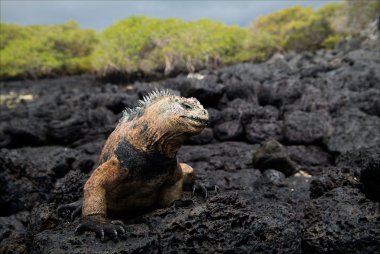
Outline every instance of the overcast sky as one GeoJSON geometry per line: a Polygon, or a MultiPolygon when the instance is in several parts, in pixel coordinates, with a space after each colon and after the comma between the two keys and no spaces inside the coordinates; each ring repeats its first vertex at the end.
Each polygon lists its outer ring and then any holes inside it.
{"type": "Polygon", "coordinates": [[[170,1],[120,1],[92,1],[88,0],[76,1],[64,0],[66,1],[52,0],[38,1],[0,0],[0,7],[1,21],[26,25],[35,24],[52,24],[63,23],[69,20],[74,20],[78,22],[81,27],[99,30],[103,29],[121,19],[134,15],[146,15],[151,17],[164,18],[172,17],[179,18],[186,20],[196,20],[202,18],[221,21],[227,24],[236,24],[242,26],[247,26],[255,17],[273,12],[277,10],[296,5],[307,6],[317,8],[330,2],[337,2],[332,0],[306,1],[287,1],[283,0],[273,1],[264,0],[260,1],[170,1]]]}

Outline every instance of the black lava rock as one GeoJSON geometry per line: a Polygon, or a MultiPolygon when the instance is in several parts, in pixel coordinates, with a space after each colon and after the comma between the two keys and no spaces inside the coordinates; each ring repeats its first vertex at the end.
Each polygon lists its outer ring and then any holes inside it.
{"type": "Polygon", "coordinates": [[[55,181],[65,175],[72,169],[72,165],[75,161],[80,160],[80,153],[72,149],[57,147],[38,147],[34,148],[23,148],[15,150],[2,149],[0,152],[0,163],[2,167],[0,174],[0,190],[1,196],[0,200],[2,216],[25,210],[29,210],[38,203],[46,202],[50,196],[55,181]]]}
{"type": "Polygon", "coordinates": [[[284,135],[287,142],[293,144],[323,144],[328,137],[330,132],[331,132],[330,119],[329,115],[322,112],[316,112],[310,113],[298,111],[293,112],[285,115],[284,126],[284,135]]]}
{"type": "Polygon", "coordinates": [[[216,126],[214,130],[216,138],[220,140],[221,141],[234,140],[238,139],[242,136],[243,130],[243,128],[239,121],[228,121],[230,122],[225,122],[220,124],[216,126]]]}
{"type": "Polygon", "coordinates": [[[275,169],[282,172],[286,175],[289,176],[295,173],[298,169],[298,165],[293,161],[289,157],[285,149],[280,143],[275,140],[269,140],[264,142],[260,148],[256,151],[254,155],[253,162],[254,167],[262,170],[271,169],[275,169]]]}
{"type": "Polygon", "coordinates": [[[282,129],[283,125],[282,121],[268,120],[256,120],[258,121],[254,121],[247,125],[245,127],[246,138],[248,142],[255,144],[257,144],[261,143],[266,140],[270,139],[274,139],[278,141],[282,141],[283,139],[283,133],[282,129]]]}
{"type": "Polygon", "coordinates": [[[8,217],[0,217],[0,253],[28,253],[28,234],[24,225],[19,221],[15,215],[12,215],[8,217]]]}
{"type": "Polygon", "coordinates": [[[303,238],[304,252],[309,253],[377,253],[380,248],[380,216],[378,204],[370,201],[358,189],[349,187],[341,187],[331,190],[320,197],[311,201],[309,205],[305,208],[305,214],[303,238]]]}
{"type": "Polygon", "coordinates": [[[361,149],[345,153],[338,157],[336,161],[337,165],[344,167],[357,168],[357,171],[360,171],[359,175],[363,190],[367,197],[380,202],[380,188],[379,184],[380,178],[380,146],[376,146],[374,147],[365,149],[361,149]]]}

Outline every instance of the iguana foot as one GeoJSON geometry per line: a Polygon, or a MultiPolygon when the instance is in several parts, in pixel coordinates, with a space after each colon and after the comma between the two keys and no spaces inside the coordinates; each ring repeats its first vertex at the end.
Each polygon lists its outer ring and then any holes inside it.
{"type": "Polygon", "coordinates": [[[101,241],[104,241],[106,235],[110,235],[115,241],[119,240],[119,234],[124,235],[125,231],[126,233],[125,225],[122,221],[118,220],[110,220],[106,218],[101,215],[93,215],[85,217],[84,217],[82,222],[76,227],[75,232],[76,234],[80,234],[86,231],[88,231],[95,232],[98,237],[99,237],[101,241]]]}
{"type": "Polygon", "coordinates": [[[57,211],[58,215],[62,215],[63,211],[67,210],[71,211],[70,217],[72,221],[73,221],[76,216],[80,215],[80,214],[82,210],[82,199],[79,200],[68,204],[58,206],[57,211]]]}
{"type": "Polygon", "coordinates": [[[207,199],[208,195],[208,192],[205,186],[201,184],[194,184],[193,186],[193,190],[192,194],[194,197],[196,193],[201,193],[204,198],[207,199]]]}

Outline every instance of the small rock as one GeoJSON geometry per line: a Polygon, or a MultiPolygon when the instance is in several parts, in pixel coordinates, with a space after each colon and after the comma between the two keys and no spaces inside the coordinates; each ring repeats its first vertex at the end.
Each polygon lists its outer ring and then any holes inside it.
{"type": "Polygon", "coordinates": [[[260,148],[256,151],[254,155],[253,162],[254,167],[264,171],[267,169],[275,169],[282,172],[287,176],[294,174],[298,169],[298,167],[296,163],[290,159],[285,149],[280,143],[275,140],[269,140],[264,142],[260,148]]]}

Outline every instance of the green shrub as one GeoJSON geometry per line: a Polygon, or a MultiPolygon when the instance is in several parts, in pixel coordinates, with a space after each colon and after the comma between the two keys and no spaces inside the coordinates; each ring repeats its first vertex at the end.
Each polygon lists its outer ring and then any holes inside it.
{"type": "Polygon", "coordinates": [[[1,24],[0,63],[0,78],[4,79],[18,77],[30,77],[35,78],[43,76],[58,74],[71,74],[83,72],[87,72],[91,70],[91,61],[90,56],[96,42],[96,35],[94,31],[87,29],[80,29],[75,22],[71,21],[62,25],[28,26],[19,26],[11,24],[1,24]]]}
{"type": "Polygon", "coordinates": [[[359,37],[363,30],[380,15],[380,1],[364,0],[356,0],[354,1],[344,0],[339,3],[332,3],[322,7],[317,11],[327,19],[330,23],[330,25],[334,33],[330,38],[326,38],[326,42],[327,41],[331,42],[335,40],[339,37],[343,39],[349,37],[359,37]]]}
{"type": "Polygon", "coordinates": [[[341,1],[340,3],[330,3],[325,5],[321,7],[317,10],[317,14],[321,15],[322,17],[330,22],[334,22],[337,18],[342,16],[343,14],[344,5],[341,1]]]}
{"type": "Polygon", "coordinates": [[[27,32],[25,28],[24,30],[24,27],[18,25],[12,24],[8,24],[0,23],[0,51],[4,48],[11,42],[18,39],[22,39],[26,38],[27,32]]]}
{"type": "Polygon", "coordinates": [[[1,63],[0,76],[3,78],[22,77],[31,77],[35,78],[44,74],[50,73],[55,70],[59,67],[59,63],[52,53],[45,50],[47,46],[45,42],[41,40],[37,40],[35,36],[35,38],[31,38],[13,41],[0,52],[1,58],[1,63]]]}
{"type": "Polygon", "coordinates": [[[366,28],[367,25],[380,15],[380,1],[358,0],[353,1],[345,0],[344,3],[344,16],[346,17],[344,27],[344,31],[350,35],[355,36],[359,35],[362,30],[366,28]]]}
{"type": "Polygon", "coordinates": [[[277,51],[294,51],[315,50],[321,47],[326,38],[332,34],[332,31],[329,20],[325,16],[327,10],[321,13],[310,8],[304,8],[297,6],[289,8],[264,16],[258,18],[250,25],[250,35],[245,43],[245,49],[252,51],[252,59],[265,59],[277,51]]]}
{"type": "Polygon", "coordinates": [[[281,43],[281,38],[272,34],[268,32],[262,31],[251,31],[251,34],[247,38],[244,43],[244,48],[243,52],[245,52],[245,60],[262,61],[266,59],[270,56],[277,52],[282,50],[281,43]]]}
{"type": "Polygon", "coordinates": [[[242,46],[241,41],[244,40],[247,34],[247,30],[236,26],[227,26],[220,22],[215,22],[208,20],[201,20],[193,22],[187,22],[176,19],[157,19],[140,16],[128,18],[117,23],[108,28],[100,34],[100,42],[95,51],[93,60],[94,68],[103,74],[115,71],[120,72],[129,73],[137,71],[148,73],[156,71],[165,71],[167,74],[177,69],[184,69],[193,70],[208,67],[216,66],[222,63],[230,63],[236,61],[236,55],[240,51],[242,46]]]}
{"type": "Polygon", "coordinates": [[[327,49],[333,49],[335,46],[337,44],[344,39],[343,35],[339,34],[333,34],[335,35],[331,35],[327,37],[326,37],[322,44],[323,47],[327,49]]]}

